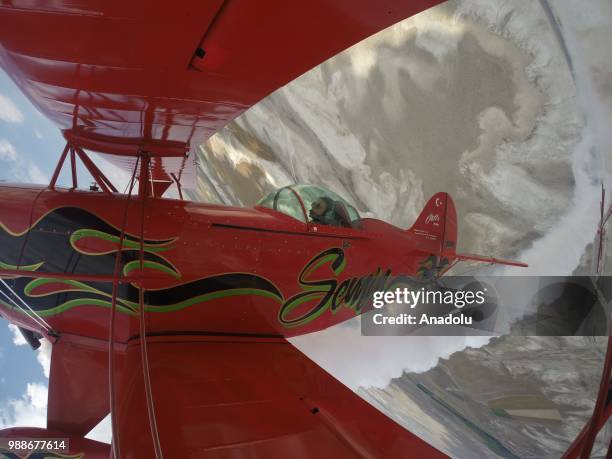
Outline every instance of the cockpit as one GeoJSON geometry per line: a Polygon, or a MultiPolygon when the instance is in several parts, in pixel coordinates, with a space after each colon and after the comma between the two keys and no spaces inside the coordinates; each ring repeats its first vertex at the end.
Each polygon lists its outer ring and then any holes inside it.
{"type": "Polygon", "coordinates": [[[305,223],[351,228],[358,228],[360,219],[359,215],[355,208],[337,194],[319,186],[311,185],[298,184],[284,187],[272,192],[259,201],[257,205],[281,212],[305,223]]]}

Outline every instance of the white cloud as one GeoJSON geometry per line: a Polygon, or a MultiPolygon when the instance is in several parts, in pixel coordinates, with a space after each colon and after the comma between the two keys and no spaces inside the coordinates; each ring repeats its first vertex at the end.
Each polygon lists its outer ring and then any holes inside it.
{"type": "Polygon", "coordinates": [[[27,396],[30,401],[33,408],[38,409],[46,409],[47,405],[48,394],[48,390],[47,386],[42,384],[36,383],[28,383],[26,392],[27,396]]]}
{"type": "Polygon", "coordinates": [[[0,159],[1,159],[13,162],[17,161],[17,152],[15,148],[8,140],[4,139],[0,139],[0,159]]]}
{"type": "MultiPolygon", "coordinates": [[[[52,346],[50,342],[46,339],[42,339],[40,348],[37,350],[37,354],[36,358],[42,367],[45,377],[49,378],[51,359],[52,350],[52,346]]],[[[19,330],[18,327],[13,324],[8,324],[8,326],[11,331],[13,335],[13,343],[18,346],[27,345],[27,342],[19,330]]]]}
{"type": "Polygon", "coordinates": [[[30,183],[45,184],[49,182],[49,178],[41,170],[35,163],[24,157],[19,155],[16,149],[12,143],[5,139],[0,139],[0,159],[12,163],[10,170],[14,179],[30,183]]]}
{"type": "MultiPolygon", "coordinates": [[[[0,428],[5,428],[17,426],[40,427],[46,427],[47,406],[48,396],[48,388],[45,384],[33,382],[27,384],[25,392],[20,399],[10,399],[0,403],[0,428]]],[[[44,338],[41,342],[41,346],[37,351],[37,361],[41,364],[45,377],[49,377],[52,344],[44,338]]],[[[26,345],[27,343],[16,325],[10,324],[8,326],[13,335],[13,343],[18,346],[26,345]]],[[[5,379],[3,376],[0,382],[5,383],[5,379]]]]}
{"type": "Polygon", "coordinates": [[[46,385],[38,383],[28,383],[26,390],[21,399],[11,399],[0,405],[0,428],[5,428],[17,426],[40,427],[46,427],[46,418],[48,389],[46,385]]]}
{"type": "Polygon", "coordinates": [[[13,324],[9,323],[8,326],[13,335],[13,339],[12,340],[14,344],[18,346],[25,345],[27,344],[27,342],[19,330],[18,327],[13,324]]]}
{"type": "Polygon", "coordinates": [[[43,184],[47,184],[49,181],[48,177],[33,163],[29,162],[27,172],[28,178],[31,183],[43,184]]]}
{"type": "Polygon", "coordinates": [[[0,120],[7,122],[14,123],[20,123],[24,121],[24,117],[22,113],[12,101],[4,95],[0,94],[0,120]]]}
{"type": "Polygon", "coordinates": [[[41,139],[43,139],[43,135],[42,134],[38,129],[34,129],[34,133],[36,137],[36,138],[41,139]]]}
{"type": "Polygon", "coordinates": [[[52,347],[51,343],[46,339],[42,339],[40,348],[37,351],[37,360],[41,365],[43,369],[44,374],[46,378],[49,378],[51,361],[52,347]]]}

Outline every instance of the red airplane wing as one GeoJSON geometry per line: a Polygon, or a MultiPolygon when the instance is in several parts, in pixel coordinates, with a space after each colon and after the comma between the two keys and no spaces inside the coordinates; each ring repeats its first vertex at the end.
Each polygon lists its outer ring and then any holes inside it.
{"type": "MultiPolygon", "coordinates": [[[[324,457],[347,458],[396,458],[400,457],[443,458],[447,456],[404,428],[370,405],[322,369],[282,338],[232,335],[161,335],[147,338],[154,407],[147,407],[138,338],[118,353],[118,366],[126,371],[116,382],[119,451],[122,457],[148,458],[155,456],[147,412],[150,408],[155,414],[159,444],[164,457],[232,458],[237,457],[296,458],[324,457]]],[[[0,438],[39,437],[70,437],[71,453],[78,453],[101,445],[83,443],[82,437],[108,413],[109,394],[106,352],[96,344],[79,342],[66,337],[67,341],[54,344],[49,394],[48,429],[22,429],[0,431],[0,438]]],[[[108,457],[108,451],[103,449],[91,457],[108,457]]]]}
{"type": "MultiPolygon", "coordinates": [[[[283,339],[248,336],[168,336],[149,337],[150,376],[160,446],[164,457],[203,457],[226,458],[242,457],[293,458],[327,457],[342,458],[370,457],[383,458],[414,457],[425,458],[446,456],[378,411],[322,369],[283,339]]],[[[142,371],[139,341],[132,341],[127,348],[125,383],[117,393],[120,454],[126,457],[155,457],[150,433],[142,371]]]]}
{"type": "MultiPolygon", "coordinates": [[[[109,413],[108,358],[108,345],[98,340],[79,338],[75,343],[67,334],[53,344],[51,366],[49,382],[49,390],[47,414],[47,428],[64,432],[78,437],[84,436],[102,420],[109,413]]],[[[117,355],[117,367],[121,362],[121,354],[117,355]]]]}
{"type": "MultiPolygon", "coordinates": [[[[75,146],[98,152],[132,156],[140,150],[177,159],[163,159],[161,175],[152,178],[164,180],[173,172],[187,186],[194,177],[194,160],[183,161],[184,155],[259,100],[311,68],[351,45],[401,20],[437,4],[440,0],[381,1],[361,0],[313,0],[305,2],[233,0],[189,1],[122,1],[82,0],[47,2],[15,0],[0,3],[0,64],[35,105],[62,130],[66,138],[75,146]]],[[[117,164],[130,167],[121,159],[117,164]]]]}

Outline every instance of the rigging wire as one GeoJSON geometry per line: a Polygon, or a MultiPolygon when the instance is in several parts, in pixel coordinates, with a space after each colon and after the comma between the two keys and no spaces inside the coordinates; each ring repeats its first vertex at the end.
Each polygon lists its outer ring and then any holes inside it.
{"type": "Polygon", "coordinates": [[[140,177],[139,190],[139,197],[141,201],[141,211],[140,246],[139,255],[140,271],[142,279],[139,285],[140,339],[142,367],[144,380],[148,414],[155,455],[157,459],[163,459],[163,457],[156,420],[148,360],[145,318],[144,287],[143,288],[144,258],[144,234],[145,212],[145,205],[148,192],[147,185],[148,184],[146,175],[149,171],[150,163],[150,158],[146,157],[143,161],[140,177]]]}
{"type": "Polygon", "coordinates": [[[134,169],[131,179],[126,188],[130,187],[127,195],[126,202],[120,234],[118,250],[115,259],[115,263],[113,277],[114,277],[112,289],[111,310],[109,329],[109,378],[112,443],[113,452],[115,459],[120,459],[120,452],[119,439],[117,433],[117,425],[116,404],[115,381],[114,335],[117,300],[118,280],[119,273],[121,266],[121,258],[123,251],[123,244],[125,237],[125,231],[131,198],[135,182],[136,174],[141,157],[137,157],[136,163],[134,169]]]}
{"type": "Polygon", "coordinates": [[[10,299],[6,293],[2,290],[0,290],[17,308],[22,310],[27,316],[31,318],[39,325],[45,329],[49,335],[53,331],[52,327],[27,304],[5,281],[5,280],[0,278],[0,281],[4,287],[8,289],[14,297],[18,299],[32,314],[31,315],[22,307],[17,304],[14,300],[10,299]]]}
{"type": "Polygon", "coordinates": [[[16,309],[19,309],[23,311],[25,315],[31,319],[38,325],[44,328],[44,326],[38,322],[37,323],[36,318],[31,316],[30,314],[14,301],[14,299],[9,296],[3,289],[0,289],[0,293],[11,303],[13,304],[16,309]]]}

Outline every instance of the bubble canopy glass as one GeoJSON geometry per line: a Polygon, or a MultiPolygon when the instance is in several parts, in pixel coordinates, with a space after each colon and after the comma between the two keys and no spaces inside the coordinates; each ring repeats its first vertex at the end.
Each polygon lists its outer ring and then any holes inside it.
{"type": "Polygon", "coordinates": [[[337,194],[319,186],[302,184],[296,184],[281,188],[270,193],[258,202],[259,206],[269,208],[281,212],[305,223],[312,221],[309,217],[309,212],[314,202],[323,197],[331,199],[334,204],[333,210],[344,224],[337,226],[354,227],[353,222],[359,220],[359,215],[355,208],[337,194]]]}

